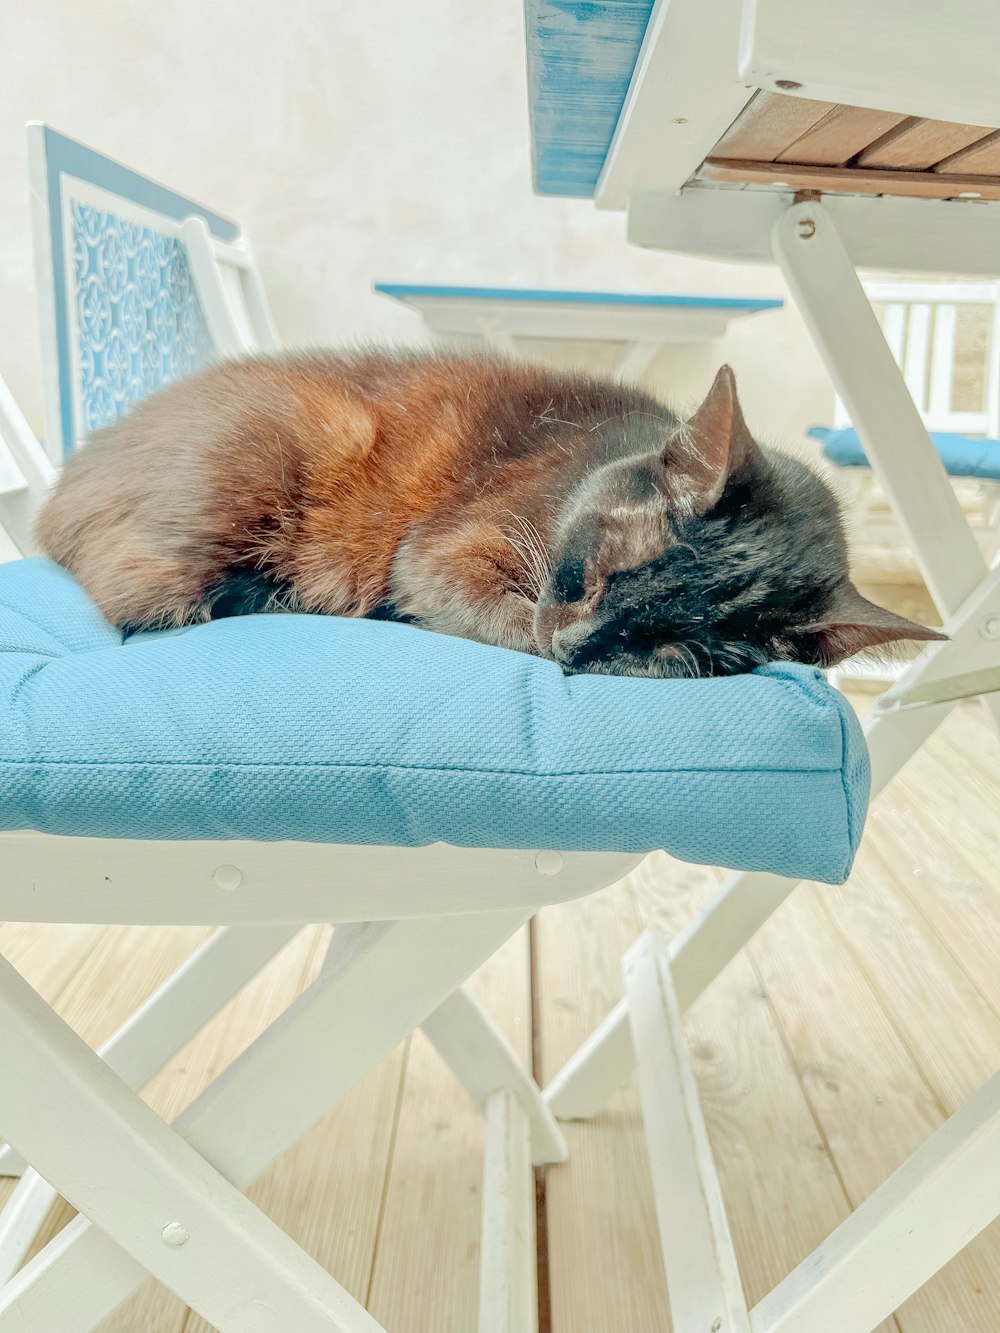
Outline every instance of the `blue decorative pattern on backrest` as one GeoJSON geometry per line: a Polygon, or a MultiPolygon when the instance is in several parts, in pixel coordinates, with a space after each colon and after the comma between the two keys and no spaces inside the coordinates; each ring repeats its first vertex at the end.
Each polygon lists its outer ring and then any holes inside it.
{"type": "Polygon", "coordinates": [[[71,451],[88,431],[117,417],[135,398],[201,365],[211,348],[202,313],[193,291],[179,226],[188,216],[202,216],[214,238],[231,243],[241,234],[236,223],[45,125],[31,124],[28,133],[36,224],[38,285],[43,308],[44,354],[46,358],[46,434],[53,459],[71,451]]]}
{"type": "Polygon", "coordinates": [[[74,301],[77,319],[82,428],[89,433],[116,420],[142,397],[203,366],[213,355],[213,346],[190,272],[185,247],[178,239],[75,200],[71,206],[74,267],[74,301]]]}
{"type": "Polygon", "coordinates": [[[528,85],[533,145],[535,191],[544,195],[592,197],[624,103],[653,6],[653,0],[525,0],[528,85]]]}

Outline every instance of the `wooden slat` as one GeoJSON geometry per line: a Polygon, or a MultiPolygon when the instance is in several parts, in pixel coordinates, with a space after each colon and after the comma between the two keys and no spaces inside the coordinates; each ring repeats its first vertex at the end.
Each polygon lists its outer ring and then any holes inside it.
{"type": "Polygon", "coordinates": [[[739,183],[795,190],[809,190],[818,192],[948,199],[970,197],[994,200],[1000,199],[1000,179],[993,180],[967,173],[961,175],[930,172],[902,172],[765,163],[742,160],[719,159],[712,157],[701,166],[696,179],[719,183],[739,183]]]}
{"type": "Polygon", "coordinates": [[[870,108],[839,105],[812,99],[790,97],[761,91],[757,93],[712,151],[709,161],[784,162],[818,167],[841,166],[856,159],[856,164],[873,169],[921,171],[934,167],[937,171],[1000,175],[1000,147],[994,153],[1000,134],[980,126],[933,121],[870,108]]]}
{"type": "Polygon", "coordinates": [[[946,158],[990,136],[991,132],[981,127],[928,120],[915,117],[904,118],[897,127],[859,154],[856,165],[873,168],[917,170],[929,169],[946,158]]]}
{"type": "Polygon", "coordinates": [[[906,839],[875,839],[866,859],[848,887],[829,891],[822,898],[833,922],[844,933],[878,997],[899,1030],[905,1033],[909,1048],[931,1087],[949,1112],[965,1102],[1000,1065],[1000,1023],[985,998],[938,939],[901,902],[891,883],[904,867],[918,870],[906,848],[906,839]]]}
{"type": "Polygon", "coordinates": [[[713,155],[766,162],[775,160],[780,154],[836,108],[829,102],[758,92],[716,146],[713,155]]]}
{"type": "Polygon", "coordinates": [[[996,131],[972,146],[945,159],[937,164],[934,169],[938,173],[954,173],[959,172],[974,177],[981,175],[992,176],[1000,176],[1000,131],[996,131]]]}
{"type": "MultiPolygon", "coordinates": [[[[996,844],[997,772],[984,767],[978,779],[966,772],[966,760],[995,755],[996,738],[984,714],[973,704],[958,709],[901,776],[874,813],[859,871],[848,887],[818,894],[832,929],[842,934],[944,1115],[955,1112],[1000,1065],[1000,1023],[997,1018],[1000,981],[995,968],[971,966],[980,930],[996,930],[994,910],[960,917],[950,900],[956,855],[973,858],[985,890],[997,892],[992,872],[996,844]],[[938,800],[936,763],[944,758],[952,777],[943,786],[955,787],[955,773],[963,773],[958,793],[979,819],[966,841],[943,819],[933,841],[919,836],[938,800]],[[975,722],[973,734],[960,739],[969,722],[975,722]],[[939,931],[947,916],[948,935],[939,931]]],[[[898,1312],[903,1333],[957,1333],[1000,1326],[1000,1293],[994,1276],[1000,1268],[1000,1227],[995,1223],[898,1312]]]]}
{"type": "Polygon", "coordinates": [[[845,164],[864,148],[899,124],[903,117],[893,113],[857,107],[837,106],[775,158],[775,161],[836,166],[845,164]]]}

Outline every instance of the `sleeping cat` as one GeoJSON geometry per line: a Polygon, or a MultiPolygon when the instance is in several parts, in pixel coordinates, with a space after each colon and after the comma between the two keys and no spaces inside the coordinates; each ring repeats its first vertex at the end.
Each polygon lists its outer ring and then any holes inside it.
{"type": "Polygon", "coordinates": [[[377,353],[306,355],[223,364],[170,387],[94,437],[69,463],[38,524],[43,549],[74,574],[111,622],[128,629],[176,626],[226,615],[282,610],[389,618],[553,659],[569,671],[668,677],[734,674],[778,658],[829,666],[862,649],[901,640],[944,637],[867,602],[849,582],[844,532],[833,493],[806,465],[758,446],[744,423],[731,370],[723,367],[704,402],[686,423],[638,388],[486,357],[377,353]]]}

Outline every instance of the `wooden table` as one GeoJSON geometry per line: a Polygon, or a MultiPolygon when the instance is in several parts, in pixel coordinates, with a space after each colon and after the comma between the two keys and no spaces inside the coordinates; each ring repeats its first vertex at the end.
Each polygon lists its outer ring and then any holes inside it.
{"type": "Polygon", "coordinates": [[[419,312],[434,337],[444,342],[464,344],[484,341],[514,355],[520,355],[519,340],[538,339],[565,342],[611,342],[623,344],[614,372],[617,378],[640,378],[663,345],[706,340],[722,336],[733,319],[783,307],[781,299],[770,299],[535,289],[374,283],[374,289],[419,312]]]}

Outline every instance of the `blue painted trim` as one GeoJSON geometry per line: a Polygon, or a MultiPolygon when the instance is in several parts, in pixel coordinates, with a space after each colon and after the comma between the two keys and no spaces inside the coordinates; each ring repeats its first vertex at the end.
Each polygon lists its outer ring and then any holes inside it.
{"type": "Polygon", "coordinates": [[[212,234],[222,241],[233,241],[241,234],[236,223],[169,189],[47,126],[43,126],[47,205],[52,278],[55,309],[56,351],[60,400],[61,448],[65,455],[71,450],[74,436],[71,382],[72,365],[69,344],[68,301],[62,217],[62,173],[87,182],[135,204],[179,221],[193,214],[203,216],[212,234]]]}
{"type": "Polygon", "coordinates": [[[538,194],[592,198],[628,92],[653,5],[653,0],[525,0],[525,14],[529,105],[532,131],[534,188],[538,194]]]}
{"type": "Polygon", "coordinates": [[[408,298],[421,296],[455,300],[498,301],[561,304],[580,304],[631,307],[674,308],[697,308],[758,311],[779,308],[785,303],[780,299],[756,298],[710,297],[678,295],[556,290],[410,284],[373,283],[374,290],[405,302],[408,298]]]}

